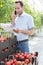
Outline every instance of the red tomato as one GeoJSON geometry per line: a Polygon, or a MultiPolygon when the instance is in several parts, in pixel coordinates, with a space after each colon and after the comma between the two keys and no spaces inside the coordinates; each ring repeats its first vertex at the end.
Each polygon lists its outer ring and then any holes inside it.
{"type": "Polygon", "coordinates": [[[3,60],[6,62],[9,60],[6,58],[3,60]]]}
{"type": "Polygon", "coordinates": [[[9,51],[8,50],[7,47],[4,51],[5,52],[9,51]]]}
{"type": "Polygon", "coordinates": [[[19,55],[19,58],[22,58],[22,55],[19,55]]]}
{"type": "Polygon", "coordinates": [[[25,59],[25,63],[27,64],[31,61],[29,59],[25,59]]]}
{"type": "Polygon", "coordinates": [[[24,63],[26,62],[22,61],[22,65],[26,64],[24,63]]]}
{"type": "Polygon", "coordinates": [[[28,56],[27,55],[26,51],[24,54],[24,57],[28,56]]]}
{"type": "Polygon", "coordinates": [[[18,55],[15,55],[16,58],[18,58],[18,55]]]}
{"type": "Polygon", "coordinates": [[[18,57],[20,56],[20,53],[17,53],[18,57]]]}
{"type": "Polygon", "coordinates": [[[17,61],[16,65],[22,65],[22,62],[21,61],[17,61]]]}
{"type": "Polygon", "coordinates": [[[22,52],[21,51],[20,55],[24,56],[24,53],[22,52]]]}
{"type": "Polygon", "coordinates": [[[4,42],[2,39],[1,42],[4,42]]]}
{"type": "Polygon", "coordinates": [[[10,60],[10,63],[13,64],[13,60],[10,60]]]}
{"type": "Polygon", "coordinates": [[[15,63],[16,65],[17,61],[16,58],[15,60],[14,58],[13,63],[15,63]]]}
{"type": "Polygon", "coordinates": [[[12,48],[16,47],[14,46],[16,45],[12,45],[12,48]]]}
{"type": "Polygon", "coordinates": [[[29,54],[27,54],[26,59],[29,59],[29,54]]]}
{"type": "Polygon", "coordinates": [[[3,36],[1,39],[1,42],[5,42],[6,40],[5,36],[4,38],[3,36]]]}
{"type": "Polygon", "coordinates": [[[11,64],[14,65],[15,65],[15,63],[11,64]]]}
{"type": "Polygon", "coordinates": [[[11,62],[9,60],[8,63],[7,61],[5,65],[11,65],[11,62]]]}
{"type": "Polygon", "coordinates": [[[21,59],[24,59],[24,57],[23,55],[21,59]]]}

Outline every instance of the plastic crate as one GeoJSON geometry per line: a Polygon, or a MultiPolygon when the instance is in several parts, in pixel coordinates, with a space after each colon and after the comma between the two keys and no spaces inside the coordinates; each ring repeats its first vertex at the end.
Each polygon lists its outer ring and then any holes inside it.
{"type": "MultiPolygon", "coordinates": [[[[6,36],[6,40],[2,42],[0,39],[0,61],[4,59],[4,58],[9,56],[10,55],[15,52],[15,47],[14,47],[16,43],[17,43],[16,38],[15,36],[12,36],[12,33],[6,32],[7,33],[9,34],[6,36]],[[6,48],[6,52],[5,50],[6,48]]],[[[4,32],[1,32],[1,34],[4,38],[3,34],[4,32]]],[[[0,36],[0,38],[1,38],[1,37],[0,36]]]]}

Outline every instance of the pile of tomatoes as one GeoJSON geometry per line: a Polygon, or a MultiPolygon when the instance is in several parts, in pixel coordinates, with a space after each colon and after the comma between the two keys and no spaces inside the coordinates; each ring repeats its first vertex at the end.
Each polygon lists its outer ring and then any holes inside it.
{"type": "Polygon", "coordinates": [[[6,37],[0,37],[0,41],[3,42],[7,41],[6,40],[6,37]]]}
{"type": "Polygon", "coordinates": [[[37,52],[33,54],[33,53],[30,54],[29,52],[29,54],[25,52],[26,53],[19,52],[17,53],[15,53],[11,55],[9,55],[9,57],[4,59],[5,65],[26,65],[30,64],[31,65],[32,63],[32,57],[33,59],[37,56],[37,52]]]}

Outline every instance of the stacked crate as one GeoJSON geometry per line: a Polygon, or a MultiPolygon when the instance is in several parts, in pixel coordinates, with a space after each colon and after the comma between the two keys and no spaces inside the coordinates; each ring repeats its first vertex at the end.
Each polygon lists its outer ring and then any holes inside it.
{"type": "MultiPolygon", "coordinates": [[[[2,36],[2,33],[0,36],[0,61],[4,59],[4,58],[9,56],[11,54],[15,52],[15,48],[14,48],[16,43],[16,39],[15,36],[10,37],[12,36],[7,36],[7,37],[2,36]]],[[[10,35],[10,33],[8,34],[10,35]]]]}

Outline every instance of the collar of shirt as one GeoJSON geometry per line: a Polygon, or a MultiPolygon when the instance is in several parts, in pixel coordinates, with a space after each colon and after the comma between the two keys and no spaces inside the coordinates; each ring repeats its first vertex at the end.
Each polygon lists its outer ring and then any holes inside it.
{"type": "Polygon", "coordinates": [[[19,16],[17,17],[20,17],[25,15],[25,12],[24,12],[19,16]]]}

